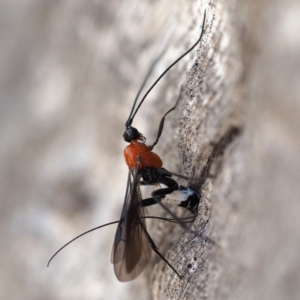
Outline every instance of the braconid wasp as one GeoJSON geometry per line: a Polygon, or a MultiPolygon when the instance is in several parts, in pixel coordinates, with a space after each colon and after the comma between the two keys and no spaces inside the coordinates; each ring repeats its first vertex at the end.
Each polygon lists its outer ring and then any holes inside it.
{"type": "Polygon", "coordinates": [[[200,193],[189,188],[179,185],[172,177],[173,174],[162,167],[162,161],[158,155],[152,151],[159,140],[162,133],[166,116],[175,109],[181,96],[179,96],[175,105],[164,114],[160,122],[156,139],[152,145],[148,146],[145,143],[146,139],[136,128],[131,126],[135,116],[139,109],[150,92],[159,81],[163,78],[166,73],[184,57],[194,49],[201,40],[205,31],[204,27],[205,25],[206,13],[205,11],[202,26],[201,33],[197,41],[183,54],[166,69],[150,87],[137,105],[138,98],[157,61],[152,64],[135,99],[128,119],[125,124],[126,129],[123,135],[124,140],[129,143],[124,152],[124,157],[129,169],[124,203],[119,221],[110,222],[87,231],[76,237],[60,248],[49,260],[48,266],[54,257],[64,248],[72,242],[82,236],[90,232],[112,224],[118,224],[112,249],[111,257],[111,261],[114,265],[114,271],[116,276],[119,281],[124,282],[130,281],[136,278],[145,268],[153,250],[181,279],[182,277],[177,271],[159,251],[146,228],[146,218],[154,218],[171,222],[178,222],[181,226],[185,228],[184,223],[190,222],[191,218],[178,218],[161,202],[168,198],[176,200],[180,202],[179,206],[184,207],[194,214],[197,213],[200,197],[200,193]],[[171,218],[150,217],[146,217],[144,213],[144,207],[150,206],[156,204],[160,204],[171,216],[171,218]],[[159,187],[152,193],[150,198],[142,199],[140,185],[149,185],[159,187]]]}

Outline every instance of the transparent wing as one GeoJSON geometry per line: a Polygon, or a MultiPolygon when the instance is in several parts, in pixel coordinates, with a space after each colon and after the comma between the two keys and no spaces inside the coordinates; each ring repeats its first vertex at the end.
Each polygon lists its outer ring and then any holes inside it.
{"type": "Polygon", "coordinates": [[[146,226],[143,208],[140,207],[141,193],[139,187],[140,176],[138,170],[134,175],[130,170],[128,178],[126,194],[121,216],[117,229],[113,246],[111,260],[114,265],[115,276],[122,282],[126,282],[135,279],[145,268],[151,256],[151,249],[146,232],[146,226]]]}

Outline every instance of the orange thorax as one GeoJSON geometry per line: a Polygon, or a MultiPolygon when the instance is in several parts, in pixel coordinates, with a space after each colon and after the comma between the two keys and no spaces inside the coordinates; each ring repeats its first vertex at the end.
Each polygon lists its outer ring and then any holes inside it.
{"type": "Polygon", "coordinates": [[[137,168],[137,164],[139,163],[139,167],[141,169],[148,167],[158,168],[162,167],[162,162],[159,156],[150,150],[148,146],[147,146],[143,143],[133,140],[124,150],[124,155],[126,163],[130,169],[134,170],[137,168]],[[137,163],[137,158],[139,158],[139,162],[138,161],[137,163]]]}

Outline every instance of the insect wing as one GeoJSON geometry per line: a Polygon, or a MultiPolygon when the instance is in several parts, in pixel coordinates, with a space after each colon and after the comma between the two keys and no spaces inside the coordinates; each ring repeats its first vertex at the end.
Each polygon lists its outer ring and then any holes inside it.
{"type": "Polygon", "coordinates": [[[151,249],[146,233],[146,226],[143,208],[140,207],[141,193],[139,187],[140,176],[139,176],[137,171],[135,175],[130,171],[128,179],[126,195],[120,220],[117,229],[113,246],[111,260],[114,265],[115,276],[122,282],[126,282],[135,279],[145,268],[151,256],[151,249]]]}

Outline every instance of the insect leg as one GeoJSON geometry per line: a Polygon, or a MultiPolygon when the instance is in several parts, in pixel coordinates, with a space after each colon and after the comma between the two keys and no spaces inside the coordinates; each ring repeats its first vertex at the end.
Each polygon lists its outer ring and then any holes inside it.
{"type": "Polygon", "coordinates": [[[158,131],[157,136],[155,142],[150,147],[151,151],[158,142],[162,133],[164,124],[165,118],[169,113],[176,109],[177,106],[181,97],[182,91],[183,91],[183,87],[181,87],[179,95],[175,105],[169,110],[165,113],[160,122],[158,131]]]}
{"type": "Polygon", "coordinates": [[[183,192],[183,191],[189,195],[187,199],[187,200],[181,202],[178,206],[183,207],[189,210],[194,214],[197,214],[200,200],[201,198],[201,194],[197,192],[186,187],[180,186],[180,190],[182,194],[183,192]]]}
{"type": "Polygon", "coordinates": [[[167,188],[163,188],[165,189],[161,189],[157,190],[151,194],[153,195],[153,193],[157,193],[155,195],[155,199],[154,197],[143,199],[141,202],[140,200],[140,205],[143,207],[145,207],[157,204],[162,201],[164,197],[168,194],[170,194],[175,191],[173,190],[175,189],[167,188]]]}
{"type": "MultiPolygon", "coordinates": [[[[179,206],[183,207],[190,210],[194,214],[196,214],[199,203],[201,197],[200,193],[197,192],[189,188],[180,185],[171,177],[172,175],[170,172],[163,168],[158,169],[151,168],[144,169],[141,175],[142,179],[139,184],[148,185],[152,185],[161,184],[162,188],[153,192],[152,194],[152,198],[145,199],[141,201],[141,206],[149,206],[158,203],[163,206],[160,202],[164,199],[165,200],[169,199],[173,201],[177,201],[179,206]]],[[[168,211],[169,213],[168,209],[164,208],[168,211]]]]}
{"type": "Polygon", "coordinates": [[[157,247],[149,234],[145,227],[142,225],[143,230],[153,251],[171,268],[181,280],[183,278],[177,271],[168,261],[159,251],[157,247]]]}
{"type": "MultiPolygon", "coordinates": [[[[160,190],[155,191],[155,195],[152,194],[152,196],[156,196],[160,197],[164,196],[164,198],[168,198],[171,200],[176,200],[179,202],[178,206],[183,207],[189,210],[194,214],[197,214],[197,212],[201,196],[200,193],[193,190],[184,186],[179,185],[175,180],[168,176],[162,176],[157,179],[159,183],[164,185],[170,189],[172,189],[171,193],[166,189],[164,188],[160,190]],[[170,197],[167,196],[170,195],[170,197]],[[160,193],[158,192],[161,191],[160,193]]],[[[164,172],[164,169],[162,169],[162,172],[164,172]]]]}

